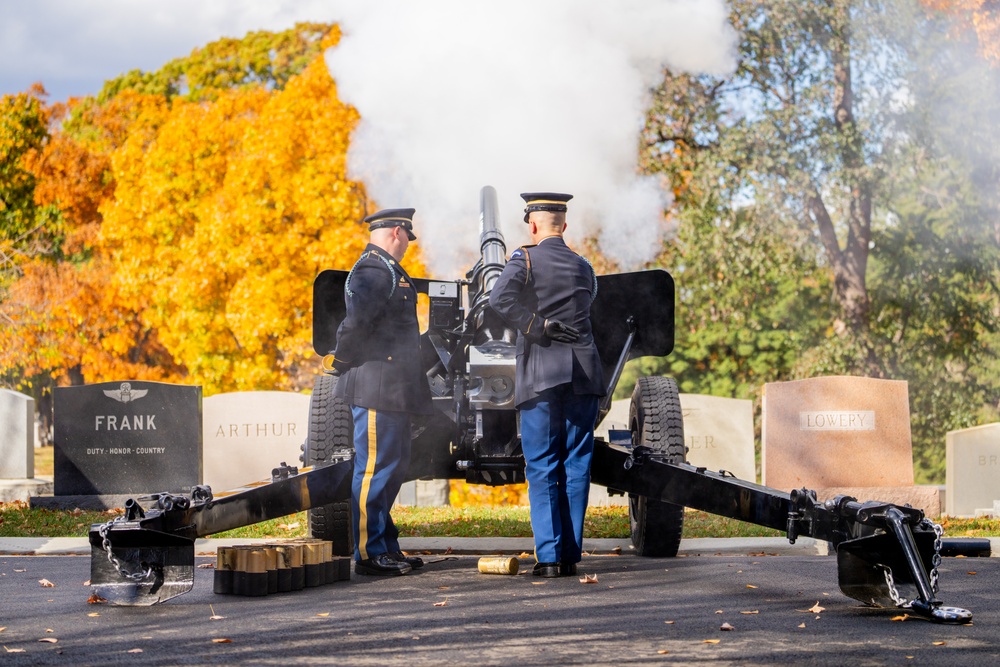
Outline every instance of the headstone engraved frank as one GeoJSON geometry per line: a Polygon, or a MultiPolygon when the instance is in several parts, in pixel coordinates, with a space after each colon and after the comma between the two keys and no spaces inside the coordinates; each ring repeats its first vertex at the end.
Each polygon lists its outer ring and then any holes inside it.
{"type": "Polygon", "coordinates": [[[907,382],[859,377],[833,376],[764,384],[762,405],[762,479],[764,485],[779,489],[847,487],[912,487],[914,482],[907,382]]]}
{"type": "Polygon", "coordinates": [[[283,462],[290,466],[302,468],[300,448],[308,434],[310,399],[309,395],[290,392],[268,391],[220,393],[203,399],[204,447],[204,482],[217,492],[238,488],[248,483],[269,478],[273,469],[283,462]]]}
{"type": "Polygon", "coordinates": [[[995,503],[1000,500],[1000,422],[976,427],[948,432],[946,436],[946,497],[945,510],[948,515],[958,517],[976,517],[977,511],[993,508],[995,503]]]}
{"type": "Polygon", "coordinates": [[[202,482],[202,444],[201,387],[142,381],[120,381],[81,386],[55,388],[53,397],[54,415],[54,496],[142,495],[158,492],[185,493],[202,482]]]}

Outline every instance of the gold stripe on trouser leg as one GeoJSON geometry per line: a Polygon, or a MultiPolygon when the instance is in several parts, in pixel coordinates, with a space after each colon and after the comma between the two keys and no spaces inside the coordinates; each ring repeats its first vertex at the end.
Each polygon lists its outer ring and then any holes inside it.
{"type": "Polygon", "coordinates": [[[367,548],[368,528],[367,505],[371,482],[374,472],[377,455],[376,411],[371,408],[368,412],[368,426],[367,430],[368,438],[367,458],[366,467],[363,477],[359,501],[359,551],[362,560],[368,560],[367,548]]]}

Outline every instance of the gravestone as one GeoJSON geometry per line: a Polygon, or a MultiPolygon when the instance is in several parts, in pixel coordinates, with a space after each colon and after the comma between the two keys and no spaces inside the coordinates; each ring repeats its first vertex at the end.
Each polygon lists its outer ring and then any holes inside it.
{"type": "Polygon", "coordinates": [[[0,479],[28,479],[34,477],[34,399],[20,393],[0,388],[0,479]]]}
{"type": "MultiPolygon", "coordinates": [[[[681,406],[688,463],[715,471],[727,470],[739,478],[753,482],[757,480],[754,450],[753,402],[749,400],[690,394],[679,394],[681,406]]],[[[631,399],[621,399],[613,401],[609,412],[595,430],[595,436],[608,440],[609,429],[628,430],[631,399]]],[[[628,505],[627,496],[610,496],[602,485],[591,485],[589,504],[593,506],[628,505]]]]}
{"type": "Polygon", "coordinates": [[[271,471],[283,462],[290,466],[302,468],[301,447],[308,437],[310,398],[307,394],[273,391],[219,393],[203,400],[204,481],[215,493],[238,488],[250,482],[271,478],[271,471]]]}
{"type": "Polygon", "coordinates": [[[121,507],[125,499],[158,492],[187,493],[202,481],[202,424],[200,387],[141,381],[126,381],[56,388],[53,395],[54,417],[54,495],[52,499],[32,498],[32,505],[89,508],[121,507]]]}
{"type": "Polygon", "coordinates": [[[0,502],[25,501],[33,495],[52,492],[52,483],[48,479],[35,479],[34,456],[35,451],[34,422],[35,402],[33,398],[10,390],[0,389],[0,502]]]}
{"type": "Polygon", "coordinates": [[[764,485],[781,490],[804,488],[815,490],[820,501],[842,494],[856,497],[859,501],[876,500],[911,505],[937,517],[941,506],[940,491],[935,487],[914,487],[907,382],[859,377],[833,376],[786,382],[764,384],[762,404],[762,479],[764,485]]]}
{"type": "Polygon", "coordinates": [[[971,428],[948,432],[946,436],[946,495],[945,510],[948,515],[958,517],[975,517],[978,510],[993,508],[1000,499],[1000,422],[971,428]]]}
{"type": "Polygon", "coordinates": [[[765,485],[780,489],[848,486],[861,487],[909,486],[913,484],[912,453],[907,382],[857,377],[836,376],[767,384],[763,388],[762,413],[762,478],[765,485]]]}
{"type": "Polygon", "coordinates": [[[754,448],[753,402],[749,400],[692,394],[680,394],[685,440],[687,448],[687,462],[714,471],[726,470],[740,479],[756,483],[757,479],[754,448]]]}

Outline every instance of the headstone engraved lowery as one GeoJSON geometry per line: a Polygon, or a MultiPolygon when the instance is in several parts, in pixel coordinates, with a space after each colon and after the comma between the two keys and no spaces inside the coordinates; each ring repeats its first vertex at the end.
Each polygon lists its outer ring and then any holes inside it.
{"type": "Polygon", "coordinates": [[[879,500],[901,504],[908,503],[932,516],[940,514],[940,492],[936,488],[914,486],[907,382],[859,377],[835,376],[764,384],[762,404],[762,479],[764,485],[782,490],[805,488],[815,490],[820,501],[842,494],[856,497],[860,500],[879,500]]]}
{"type": "Polygon", "coordinates": [[[217,492],[238,488],[250,482],[270,478],[272,470],[283,462],[290,466],[301,468],[301,446],[308,436],[310,396],[293,392],[256,391],[218,394],[203,399],[204,466],[204,483],[217,492]]]}
{"type": "Polygon", "coordinates": [[[202,424],[200,387],[141,381],[126,381],[56,388],[53,395],[54,415],[54,497],[70,505],[69,498],[80,507],[108,505],[99,498],[106,497],[117,507],[122,498],[161,492],[184,493],[202,482],[202,424]]]}
{"type": "Polygon", "coordinates": [[[995,501],[1000,500],[1000,422],[976,427],[948,432],[946,436],[946,495],[945,510],[948,515],[959,517],[975,517],[978,511],[994,507],[995,501]]]}

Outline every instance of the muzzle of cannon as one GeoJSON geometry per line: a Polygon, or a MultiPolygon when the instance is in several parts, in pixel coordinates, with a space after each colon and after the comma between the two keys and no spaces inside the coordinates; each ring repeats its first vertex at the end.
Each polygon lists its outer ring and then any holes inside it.
{"type": "MultiPolygon", "coordinates": [[[[682,415],[676,381],[666,377],[642,377],[632,393],[628,427],[595,442],[591,481],[628,496],[632,542],[639,557],[672,557],[678,552],[686,507],[785,531],[790,542],[804,536],[829,542],[836,550],[841,592],[868,605],[900,608],[937,623],[968,623],[971,612],[943,605],[937,598],[941,557],[946,555],[989,556],[989,540],[950,540],[919,510],[876,501],[859,502],[846,496],[820,503],[809,489],[781,491],[687,464],[682,415]]],[[[92,583],[95,593],[117,604],[136,605],[160,603],[192,588],[194,573],[194,539],[308,509],[312,537],[330,541],[339,556],[353,554],[349,506],[353,450],[349,409],[333,395],[336,378],[325,373],[318,378],[311,398],[309,435],[303,446],[302,469],[281,465],[268,479],[216,495],[203,488],[187,498],[158,493],[127,506],[125,517],[91,527],[92,583]]],[[[413,279],[419,293],[426,296],[420,358],[436,407],[431,415],[414,420],[412,457],[407,479],[461,479],[471,483],[497,485],[524,482],[524,463],[514,399],[516,335],[488,305],[490,292],[506,261],[506,244],[500,231],[496,191],[487,185],[480,193],[480,258],[461,280],[413,279]]],[[[603,420],[626,361],[644,356],[667,356],[674,346],[674,280],[666,270],[598,275],[598,294],[592,306],[592,327],[609,387],[598,418],[603,420]]],[[[345,314],[344,293],[347,270],[325,270],[313,284],[313,347],[321,357],[336,348],[336,331],[345,314]]]]}

